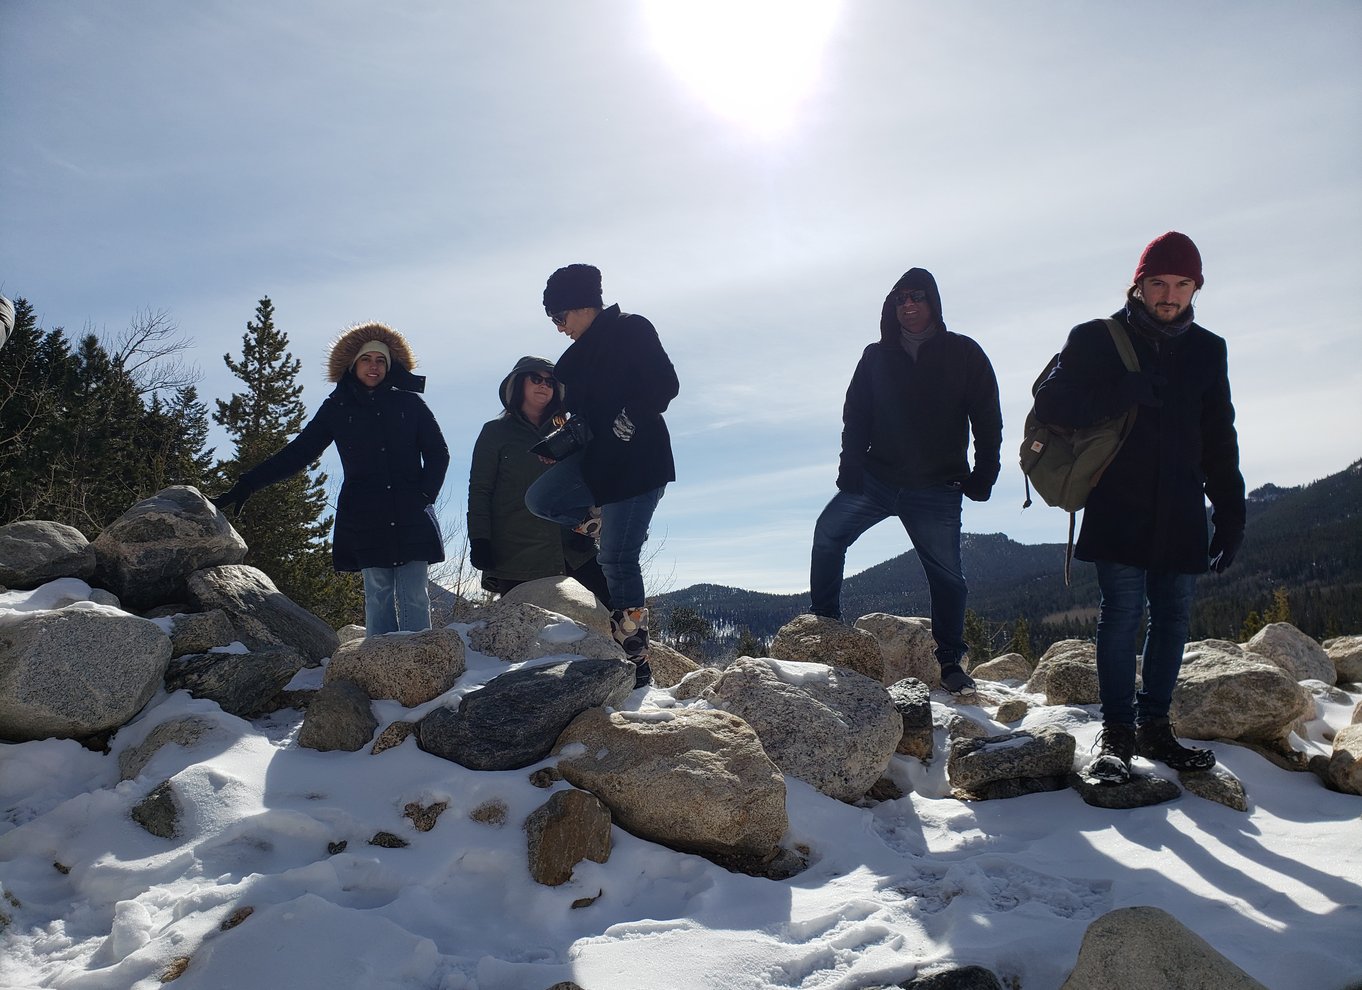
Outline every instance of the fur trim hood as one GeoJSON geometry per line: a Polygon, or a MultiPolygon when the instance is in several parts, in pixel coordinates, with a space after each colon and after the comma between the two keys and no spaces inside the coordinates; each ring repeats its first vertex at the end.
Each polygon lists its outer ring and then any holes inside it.
{"type": "Polygon", "coordinates": [[[379,341],[389,348],[393,364],[385,381],[396,387],[417,392],[424,391],[425,377],[411,374],[417,365],[415,356],[404,335],[383,323],[370,322],[355,325],[342,332],[332,344],[328,361],[327,380],[338,384],[350,371],[364,344],[370,341],[379,341]]]}

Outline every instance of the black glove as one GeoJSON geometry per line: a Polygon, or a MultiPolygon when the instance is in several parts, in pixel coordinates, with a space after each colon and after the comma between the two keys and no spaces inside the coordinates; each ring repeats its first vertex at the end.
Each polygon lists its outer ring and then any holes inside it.
{"type": "Polygon", "coordinates": [[[864,493],[864,468],[858,464],[854,464],[845,459],[840,462],[836,485],[839,491],[854,494],[864,493]]]}
{"type": "Polygon", "coordinates": [[[224,493],[209,499],[221,513],[227,514],[228,508],[232,510],[230,515],[234,517],[240,514],[246,502],[253,493],[237,483],[224,493]]]}
{"type": "Polygon", "coordinates": [[[976,472],[972,472],[964,481],[961,486],[962,493],[968,498],[977,502],[984,502],[988,500],[994,483],[983,478],[976,472]]]}
{"type": "Polygon", "coordinates": [[[484,538],[475,538],[470,540],[469,561],[474,568],[481,571],[485,571],[492,566],[495,557],[491,540],[484,538]]]}
{"type": "Polygon", "coordinates": [[[1228,568],[1235,558],[1244,538],[1244,532],[1242,528],[1227,529],[1220,527],[1216,527],[1209,546],[1210,569],[1218,574],[1228,568]]]}
{"type": "Polygon", "coordinates": [[[1157,408],[1163,404],[1159,393],[1167,382],[1163,376],[1148,372],[1138,371],[1136,372],[1127,372],[1118,384],[1117,393],[1122,408],[1128,408],[1133,405],[1138,404],[1157,408]]]}

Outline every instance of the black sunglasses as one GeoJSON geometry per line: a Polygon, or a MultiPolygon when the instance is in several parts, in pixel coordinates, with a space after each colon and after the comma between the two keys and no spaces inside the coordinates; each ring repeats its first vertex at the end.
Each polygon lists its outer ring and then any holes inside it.
{"type": "Polygon", "coordinates": [[[566,323],[569,310],[564,310],[559,312],[549,313],[550,318],[553,323],[558,326],[562,326],[566,323]]]}
{"type": "Polygon", "coordinates": [[[551,376],[546,376],[531,372],[527,376],[529,381],[535,385],[547,385],[550,387],[555,387],[557,383],[556,379],[551,376]]]}
{"type": "Polygon", "coordinates": [[[919,304],[928,301],[928,291],[920,289],[913,289],[911,290],[904,290],[896,294],[895,299],[897,305],[902,305],[910,300],[919,304]]]}

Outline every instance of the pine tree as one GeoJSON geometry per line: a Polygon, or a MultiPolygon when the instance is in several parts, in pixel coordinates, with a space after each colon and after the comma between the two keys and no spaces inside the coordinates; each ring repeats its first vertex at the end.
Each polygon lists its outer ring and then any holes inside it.
{"type": "Polygon", "coordinates": [[[970,666],[976,666],[994,658],[994,636],[984,619],[971,609],[966,609],[963,634],[967,646],[970,666]]]}
{"type": "Polygon", "coordinates": [[[1015,621],[1011,638],[1003,650],[1004,653],[1015,653],[1024,657],[1029,661],[1034,661],[1034,657],[1030,640],[1029,625],[1025,617],[1018,617],[1015,621]]]}
{"type": "MultiPolygon", "coordinates": [[[[232,521],[250,548],[245,562],[265,572],[286,596],[337,626],[362,620],[362,589],[355,576],[337,576],[332,569],[329,534],[333,520],[327,513],[326,477],[317,460],[306,470],[257,494],[232,521]]],[[[242,339],[242,359],[224,355],[225,364],[245,386],[245,392],[235,393],[226,401],[218,400],[214,421],[225,428],[235,445],[235,456],[218,464],[219,473],[230,482],[285,446],[301,429],[307,415],[297,377],[302,364],[288,351],[288,336],[274,325],[272,301],[262,297],[242,339]]]]}
{"type": "Polygon", "coordinates": [[[1278,623],[1290,623],[1292,619],[1292,611],[1288,591],[1282,587],[1276,587],[1273,592],[1273,604],[1265,614],[1264,619],[1265,624],[1278,623]]]}

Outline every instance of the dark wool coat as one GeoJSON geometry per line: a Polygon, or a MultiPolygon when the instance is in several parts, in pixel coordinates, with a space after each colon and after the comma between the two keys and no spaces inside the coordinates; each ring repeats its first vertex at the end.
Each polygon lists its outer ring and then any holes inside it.
{"type": "Polygon", "coordinates": [[[573,415],[585,417],[593,435],[583,455],[583,476],[598,506],[620,501],[648,492],[676,479],[669,433],[662,414],[679,392],[678,378],[652,324],[644,317],[622,313],[616,304],[600,312],[588,329],[564,353],[556,363],[556,376],[566,389],[566,406],[573,415]],[[624,410],[635,429],[628,439],[618,436],[613,425],[624,410]]]}
{"type": "MultiPolygon", "coordinates": [[[[1156,341],[1133,330],[1125,310],[1113,314],[1128,330],[1143,372],[1155,375],[1158,406],[1140,405],[1130,435],[1088,498],[1074,555],[1085,561],[1109,561],[1152,570],[1194,574],[1208,571],[1206,497],[1213,503],[1215,527],[1242,535],[1245,517],[1245,499],[1227,370],[1226,341],[1193,322],[1181,335],[1156,341]]],[[[1125,413],[1121,384],[1128,374],[1104,322],[1097,319],[1072,329],[1054,370],[1036,391],[1035,410],[1040,420],[1060,426],[1088,426],[1125,413]]]]}
{"type": "Polygon", "coordinates": [[[973,339],[942,328],[922,343],[915,360],[903,349],[893,298],[900,284],[911,279],[927,285],[939,321],[942,308],[934,280],[925,270],[914,269],[902,276],[882,307],[881,340],[866,346],[846,394],[838,487],[846,491],[861,491],[866,470],[883,483],[909,490],[972,479],[974,489],[986,495],[999,474],[1002,421],[996,377],[986,354],[973,339]],[[968,454],[971,430],[974,438],[974,469],[971,473],[968,454]]]}
{"type": "Polygon", "coordinates": [[[250,493],[288,477],[312,464],[334,441],[343,466],[343,481],[338,499],[333,538],[333,560],[336,571],[357,571],[367,567],[392,567],[419,560],[431,563],[444,560],[443,544],[433,510],[449,464],[449,452],[437,422],[417,392],[424,390],[424,378],[410,373],[401,358],[411,359],[405,344],[383,337],[392,350],[392,367],[377,389],[368,389],[354,376],[345,357],[348,350],[356,352],[364,341],[343,337],[332,350],[332,372],[342,374],[336,388],[298,436],[277,453],[243,475],[238,483],[250,493]]]}

